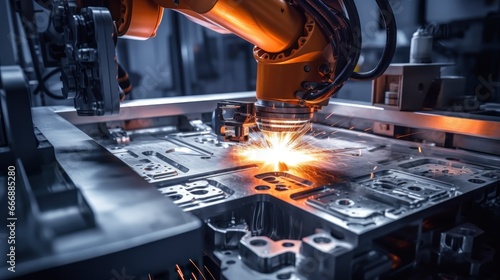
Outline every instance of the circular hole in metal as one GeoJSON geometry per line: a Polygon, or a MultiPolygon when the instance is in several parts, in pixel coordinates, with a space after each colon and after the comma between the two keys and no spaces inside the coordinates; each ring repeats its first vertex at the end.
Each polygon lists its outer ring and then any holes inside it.
{"type": "Polygon", "coordinates": [[[250,245],[257,247],[261,247],[267,245],[267,241],[262,239],[254,239],[250,241],[250,245]]]}
{"type": "Polygon", "coordinates": [[[230,251],[224,251],[223,254],[226,255],[230,255],[233,253],[230,251]]]}
{"type": "Polygon", "coordinates": [[[408,187],[409,190],[414,191],[420,191],[423,189],[421,187],[415,186],[412,186],[408,187]]]}
{"type": "Polygon", "coordinates": [[[468,181],[475,184],[482,184],[486,182],[486,181],[479,179],[469,179],[468,181]]]}
{"type": "Polygon", "coordinates": [[[326,237],[316,237],[312,239],[314,240],[313,241],[318,244],[327,244],[331,242],[331,239],[326,237]]]}
{"type": "Polygon", "coordinates": [[[354,204],[354,201],[353,201],[349,199],[340,199],[336,201],[337,204],[343,206],[350,206],[354,204]]]}
{"type": "Polygon", "coordinates": [[[453,161],[460,161],[460,159],[456,158],[445,158],[446,160],[453,161]]]}
{"type": "Polygon", "coordinates": [[[207,156],[202,156],[201,159],[211,159],[211,157],[207,156]]]}
{"type": "Polygon", "coordinates": [[[270,188],[269,186],[265,185],[259,185],[254,188],[257,190],[261,190],[261,191],[265,190],[269,190],[270,188]]]}
{"type": "Polygon", "coordinates": [[[279,274],[276,276],[278,280],[279,279],[290,279],[292,275],[291,273],[283,273],[279,274]]]}
{"type": "Polygon", "coordinates": [[[190,192],[195,195],[203,195],[208,193],[208,191],[206,190],[197,190],[190,192]]]}
{"type": "Polygon", "coordinates": [[[267,182],[276,181],[276,178],[274,177],[266,177],[261,180],[263,180],[267,182]]]}
{"type": "Polygon", "coordinates": [[[227,263],[225,264],[231,265],[236,263],[237,262],[233,260],[229,260],[225,262],[227,263]]]}
{"type": "Polygon", "coordinates": [[[285,242],[281,245],[284,247],[288,247],[287,248],[295,246],[295,244],[290,242],[285,242]]]}

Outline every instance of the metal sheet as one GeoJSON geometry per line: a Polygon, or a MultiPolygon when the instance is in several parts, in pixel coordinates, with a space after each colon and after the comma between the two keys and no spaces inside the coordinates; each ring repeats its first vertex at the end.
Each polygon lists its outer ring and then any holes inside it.
{"type": "MultiPolygon", "coordinates": [[[[395,232],[401,235],[409,224],[416,232],[415,236],[424,242],[425,233],[420,224],[424,220],[457,208],[464,202],[480,197],[494,201],[500,181],[500,158],[412,143],[314,124],[314,131],[306,138],[327,155],[320,166],[308,166],[300,172],[263,169],[259,163],[251,163],[238,159],[236,151],[241,145],[218,142],[215,136],[207,133],[173,133],[157,131],[154,137],[133,136],[129,145],[111,145],[91,139],[48,108],[33,109],[35,123],[54,146],[61,166],[79,189],[96,215],[96,223],[108,233],[120,233],[123,238],[136,234],[142,242],[150,242],[151,234],[139,228],[157,219],[165,228],[182,220],[184,224],[199,226],[190,215],[181,212],[180,208],[210,223],[216,224],[219,230],[212,241],[208,226],[204,249],[220,261],[224,277],[243,279],[274,277],[287,277],[291,279],[329,278],[341,275],[348,277],[354,272],[352,264],[373,253],[384,263],[383,272],[390,268],[391,259],[382,251],[374,249],[374,244],[395,232]],[[278,253],[271,258],[269,254],[254,254],[249,258],[241,258],[237,255],[250,253],[238,247],[245,232],[273,240],[278,253]],[[134,225],[134,229],[112,228],[118,220],[134,225]],[[248,260],[260,262],[265,273],[251,269],[248,260]],[[288,250],[289,243],[300,246],[301,250],[288,250]],[[316,271],[307,271],[310,260],[315,266],[316,271]],[[293,265],[290,251],[298,261],[293,265]],[[220,249],[221,243],[232,248],[220,249]]],[[[160,231],[157,236],[167,237],[166,232],[160,231]]],[[[420,247],[409,247],[421,251],[420,247]]]]}
{"type": "MultiPolygon", "coordinates": [[[[33,113],[34,124],[54,146],[58,166],[64,170],[64,176],[81,194],[93,216],[96,225],[79,230],[72,227],[70,232],[64,231],[73,224],[57,225],[65,234],[53,235],[50,239],[49,250],[38,251],[35,258],[25,252],[19,252],[16,261],[16,277],[32,273],[39,278],[57,275],[71,275],[72,279],[91,278],[113,278],[112,272],[126,267],[129,275],[139,276],[149,272],[153,274],[170,270],[175,273],[175,263],[189,263],[189,257],[198,261],[201,257],[201,222],[194,216],[181,210],[149,184],[109,152],[71,124],[47,108],[34,108],[33,113]],[[159,262],[157,255],[169,250],[176,250],[178,254],[165,256],[159,262]],[[192,246],[184,247],[185,242],[189,242],[192,246]],[[82,266],[88,269],[81,270],[82,266]]],[[[52,209],[55,205],[48,200],[45,208],[52,211],[46,211],[45,219],[53,220],[48,215],[57,214],[57,209],[52,209]]],[[[63,214],[68,215],[72,208],[64,208],[63,214]]],[[[2,269],[2,278],[8,277],[4,274],[8,269],[2,269]]],[[[54,194],[47,194],[54,199],[54,194]]]]}

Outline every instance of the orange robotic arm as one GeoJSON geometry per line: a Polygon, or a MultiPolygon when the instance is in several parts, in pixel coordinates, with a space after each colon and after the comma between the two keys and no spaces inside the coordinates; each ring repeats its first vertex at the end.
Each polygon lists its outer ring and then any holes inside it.
{"type": "MultiPolygon", "coordinates": [[[[306,126],[315,111],[327,103],[329,98],[338,90],[351,75],[357,62],[361,40],[359,33],[354,31],[351,25],[360,26],[353,0],[343,0],[345,8],[350,17],[348,21],[338,0],[205,0],[113,0],[121,8],[112,13],[118,28],[119,35],[145,39],[154,35],[161,19],[162,7],[180,12],[199,24],[223,33],[231,32],[255,45],[254,56],[257,61],[256,118],[259,129],[266,131],[283,131],[298,130],[306,126]]],[[[379,2],[387,2],[387,0],[376,0],[382,10],[379,2]]],[[[388,37],[394,39],[395,32],[388,37]]],[[[107,1],[110,8],[113,1],[107,1]]],[[[391,13],[390,6],[386,5],[391,13]]],[[[393,15],[392,20],[395,28],[393,15]]]]}

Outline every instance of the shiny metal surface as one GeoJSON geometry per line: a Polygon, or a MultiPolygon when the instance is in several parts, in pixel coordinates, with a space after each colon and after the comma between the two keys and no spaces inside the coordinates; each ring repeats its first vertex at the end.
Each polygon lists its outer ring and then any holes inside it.
{"type": "Polygon", "coordinates": [[[310,122],[315,111],[313,107],[306,106],[302,106],[280,102],[267,101],[263,100],[258,100],[255,105],[256,111],[256,122],[259,129],[264,132],[306,132],[310,126],[310,122]]]}
{"type": "Polygon", "coordinates": [[[175,116],[186,114],[197,114],[211,112],[217,107],[217,102],[225,100],[232,100],[251,101],[255,100],[255,92],[239,92],[237,93],[198,95],[173,97],[169,98],[163,98],[147,99],[128,101],[123,102],[120,107],[120,113],[115,116],[89,117],[79,117],[74,109],[69,107],[56,106],[52,107],[55,112],[73,124],[86,124],[100,122],[158,117],[175,116]]]}
{"type": "MultiPolygon", "coordinates": [[[[382,251],[367,252],[373,249],[372,244],[386,235],[433,216],[460,205],[461,201],[486,194],[490,188],[498,188],[500,181],[500,158],[404,142],[315,124],[311,133],[305,136],[307,140],[324,149],[329,156],[321,167],[311,166],[301,174],[286,172],[263,172],[259,165],[248,165],[234,156],[242,143],[223,147],[213,134],[177,133],[156,141],[136,139],[129,145],[121,147],[123,153],[139,155],[133,159],[118,156],[138,173],[143,172],[147,180],[183,209],[217,225],[210,230],[213,241],[208,240],[214,256],[221,263],[222,275],[228,279],[250,279],[272,277],[287,279],[329,279],[373,272],[351,270],[353,264],[363,261],[353,256],[362,256],[381,264],[377,273],[389,273],[392,260],[382,251]],[[169,168],[175,169],[178,174],[154,180],[141,170],[147,167],[148,154],[152,154],[169,168]],[[148,148],[152,153],[143,153],[148,148]]],[[[111,152],[115,146],[106,146],[111,152]]]]}
{"type": "MultiPolygon", "coordinates": [[[[103,138],[91,138],[60,116],[70,113],[55,112],[49,108],[34,108],[35,124],[55,148],[59,164],[78,189],[94,213],[97,227],[125,239],[136,235],[141,242],[151,242],[155,238],[184,247],[198,239],[175,239],[176,225],[195,228],[201,224],[193,216],[207,223],[203,250],[220,265],[221,271],[215,278],[236,279],[346,279],[380,274],[397,280],[403,268],[421,262],[420,257],[440,250],[429,236],[451,236],[448,230],[457,225],[454,219],[464,205],[479,203],[493,207],[498,203],[500,194],[500,157],[448,149],[315,124],[304,140],[323,150],[326,156],[321,164],[307,166],[300,171],[264,170],[260,164],[247,162],[239,157],[237,151],[245,144],[219,142],[216,136],[208,131],[176,132],[152,129],[150,133],[129,133],[132,141],[119,145],[103,138]],[[115,225],[122,219],[135,226],[126,230],[115,225]],[[149,228],[157,222],[165,226],[152,233],[149,228]],[[403,249],[395,249],[390,245],[404,242],[403,249]]],[[[82,249],[61,243],[54,255],[68,254],[82,258],[93,257],[92,253],[82,254],[82,249]]],[[[469,272],[477,276],[493,258],[485,258],[469,272]]],[[[129,107],[132,113],[121,117],[137,116],[149,106],[129,107]]],[[[174,104],[164,102],[153,106],[155,115],[174,104]]],[[[443,252],[441,259],[443,264],[454,260],[443,252]]],[[[80,245],[93,248],[101,246],[90,241],[80,245]]],[[[30,269],[38,269],[40,264],[33,262],[30,269]]]]}
{"type": "Polygon", "coordinates": [[[352,118],[366,119],[367,120],[399,125],[416,128],[427,129],[432,129],[447,132],[492,139],[496,140],[500,139],[500,119],[491,117],[487,118],[479,115],[469,114],[464,114],[440,111],[424,112],[412,112],[387,110],[369,105],[361,104],[349,103],[341,101],[330,101],[329,105],[324,107],[318,114],[318,121],[321,121],[331,114],[352,118]]]}
{"type": "MultiPolygon", "coordinates": [[[[34,124],[54,148],[57,162],[50,164],[39,163],[46,172],[31,174],[29,178],[39,205],[40,218],[20,216],[18,220],[18,239],[27,242],[31,245],[19,246],[16,256],[16,277],[24,277],[28,274],[37,279],[49,279],[59,274],[72,279],[111,279],[114,271],[121,271],[124,266],[129,275],[152,274],[169,271],[175,275],[175,264],[189,263],[189,258],[199,260],[201,247],[201,223],[197,218],[181,210],[149,184],[102,147],[81,131],[48,108],[39,107],[32,110],[34,124]],[[75,212],[85,206],[94,222],[82,224],[75,212]],[[157,255],[164,253],[167,248],[177,253],[158,260],[157,255]],[[182,246],[188,239],[193,249],[182,246]],[[38,222],[45,227],[37,228],[38,222]],[[58,208],[62,200],[64,207],[58,208]],[[74,205],[73,199],[78,202],[74,205]],[[88,269],[82,270],[82,266],[88,269]]],[[[14,275],[2,267],[0,278],[7,279],[14,275]]],[[[18,202],[21,202],[22,190],[19,184],[18,202]]]]}

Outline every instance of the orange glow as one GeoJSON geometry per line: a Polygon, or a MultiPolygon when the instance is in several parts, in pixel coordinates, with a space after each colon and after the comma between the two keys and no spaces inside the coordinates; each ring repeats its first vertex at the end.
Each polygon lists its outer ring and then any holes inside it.
{"type": "Polygon", "coordinates": [[[306,131],[302,132],[282,132],[278,133],[272,132],[266,132],[262,134],[256,134],[251,137],[252,140],[244,145],[237,148],[236,152],[239,160],[258,164],[264,172],[281,171],[288,171],[294,175],[309,177],[306,173],[312,173],[315,168],[325,165],[328,155],[327,151],[312,145],[314,138],[305,136],[306,131]]]}
{"type": "Polygon", "coordinates": [[[183,273],[178,264],[176,264],[176,270],[181,280],[184,280],[185,279],[183,273]]]}
{"type": "Polygon", "coordinates": [[[392,269],[395,269],[399,267],[401,263],[401,258],[394,254],[389,254],[389,257],[392,261],[392,269]]]}

